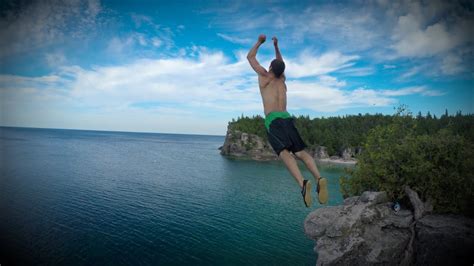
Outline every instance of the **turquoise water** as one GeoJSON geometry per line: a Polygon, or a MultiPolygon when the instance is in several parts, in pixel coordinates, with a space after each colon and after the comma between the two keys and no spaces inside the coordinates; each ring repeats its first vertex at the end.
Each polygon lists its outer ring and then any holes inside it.
{"type": "MultiPolygon", "coordinates": [[[[13,128],[0,128],[1,132],[0,239],[2,262],[58,264],[62,265],[93,264],[119,265],[123,264],[148,265],[314,265],[316,260],[313,250],[314,243],[304,235],[303,222],[307,214],[319,206],[315,205],[310,209],[305,208],[297,185],[280,162],[258,162],[226,159],[219,154],[218,147],[223,144],[224,136],[208,136],[87,131],[13,128]]],[[[341,173],[341,168],[321,168],[321,173],[329,179],[330,191],[330,206],[342,202],[337,180],[341,173]]]]}

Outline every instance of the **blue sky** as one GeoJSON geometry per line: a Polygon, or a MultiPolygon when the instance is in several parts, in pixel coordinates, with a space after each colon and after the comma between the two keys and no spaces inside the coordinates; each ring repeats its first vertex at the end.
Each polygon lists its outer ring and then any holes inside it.
{"type": "Polygon", "coordinates": [[[365,113],[394,114],[394,108],[404,103],[414,112],[441,114],[447,109],[451,112],[473,113],[474,77],[474,7],[471,2],[442,1],[235,1],[38,1],[22,3],[2,1],[0,15],[0,62],[1,126],[15,126],[203,134],[225,134],[227,122],[241,115],[264,115],[256,77],[245,57],[261,32],[268,36],[256,57],[266,68],[274,56],[271,36],[277,36],[287,68],[288,110],[293,114],[315,117],[365,113]]]}

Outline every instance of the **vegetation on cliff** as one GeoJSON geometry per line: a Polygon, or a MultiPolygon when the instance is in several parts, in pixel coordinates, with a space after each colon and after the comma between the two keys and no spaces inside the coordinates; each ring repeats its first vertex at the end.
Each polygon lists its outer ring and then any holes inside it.
{"type": "MultiPolygon", "coordinates": [[[[367,139],[369,132],[377,127],[385,127],[393,124],[395,120],[400,119],[400,115],[364,114],[352,115],[334,117],[310,118],[306,116],[295,117],[295,124],[302,138],[309,147],[325,146],[330,155],[335,155],[347,147],[363,147],[367,139]]],[[[410,114],[403,118],[414,125],[413,134],[418,135],[432,135],[437,133],[440,129],[447,128],[455,135],[459,135],[474,143],[474,138],[473,115],[462,115],[460,112],[455,115],[448,115],[448,111],[439,118],[428,113],[423,116],[420,112],[415,118],[410,114]]],[[[266,140],[267,137],[264,125],[264,118],[260,116],[246,117],[242,116],[232,120],[229,124],[231,129],[257,135],[266,140]]]]}
{"type": "Polygon", "coordinates": [[[461,213],[472,216],[473,212],[472,201],[474,194],[474,115],[463,115],[459,113],[454,116],[444,115],[440,118],[432,117],[414,117],[402,107],[392,118],[392,123],[384,125],[379,125],[369,131],[367,138],[363,147],[364,151],[359,157],[357,166],[349,171],[349,177],[341,177],[341,189],[344,196],[360,195],[363,191],[369,190],[376,191],[386,191],[393,200],[401,200],[404,196],[403,187],[408,185],[419,193],[423,200],[430,200],[437,212],[461,213]]]}
{"type": "MultiPolygon", "coordinates": [[[[306,116],[295,117],[295,124],[305,142],[311,147],[326,146],[329,154],[334,155],[348,147],[362,147],[363,152],[359,155],[356,167],[348,170],[348,175],[341,178],[341,189],[344,196],[360,195],[363,191],[386,191],[393,200],[401,200],[404,196],[403,188],[406,184],[418,192],[423,200],[431,200],[437,212],[463,213],[473,217],[472,200],[474,196],[474,115],[470,114],[464,115],[459,112],[450,116],[447,111],[439,118],[429,113],[425,115],[419,113],[414,117],[405,106],[400,106],[395,115],[369,114],[350,115],[341,117],[317,118],[311,119],[306,116]]],[[[264,120],[261,116],[247,117],[243,116],[229,123],[229,128],[257,135],[266,140],[264,120]]]]}

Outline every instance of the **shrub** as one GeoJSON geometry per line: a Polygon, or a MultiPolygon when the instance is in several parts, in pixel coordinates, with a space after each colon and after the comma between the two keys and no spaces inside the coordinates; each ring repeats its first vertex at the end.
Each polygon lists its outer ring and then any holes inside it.
{"type": "Polygon", "coordinates": [[[472,216],[473,212],[472,204],[474,184],[474,161],[473,144],[461,136],[454,134],[450,129],[442,129],[431,135],[415,135],[416,123],[411,119],[407,119],[402,116],[398,116],[394,123],[387,126],[379,126],[369,132],[364,151],[359,158],[357,166],[349,173],[351,177],[344,176],[340,178],[342,192],[344,196],[358,195],[366,190],[386,191],[393,200],[401,200],[404,196],[403,188],[406,184],[419,193],[422,200],[432,199],[436,212],[444,212],[461,213],[472,216]]]}

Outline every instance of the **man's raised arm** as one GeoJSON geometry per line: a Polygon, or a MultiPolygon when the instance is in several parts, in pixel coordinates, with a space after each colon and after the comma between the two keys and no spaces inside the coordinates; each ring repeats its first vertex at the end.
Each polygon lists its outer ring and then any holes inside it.
{"type": "Polygon", "coordinates": [[[261,75],[265,75],[268,73],[265,68],[262,67],[259,63],[256,58],[256,56],[259,46],[265,42],[266,38],[267,37],[263,34],[262,34],[260,35],[259,35],[257,43],[252,47],[247,56],[247,58],[250,64],[257,74],[261,75]]]}
{"type": "Polygon", "coordinates": [[[276,59],[282,60],[283,62],[283,59],[280,52],[278,45],[278,40],[275,36],[272,38],[274,45],[275,51],[275,55],[276,59]]]}

